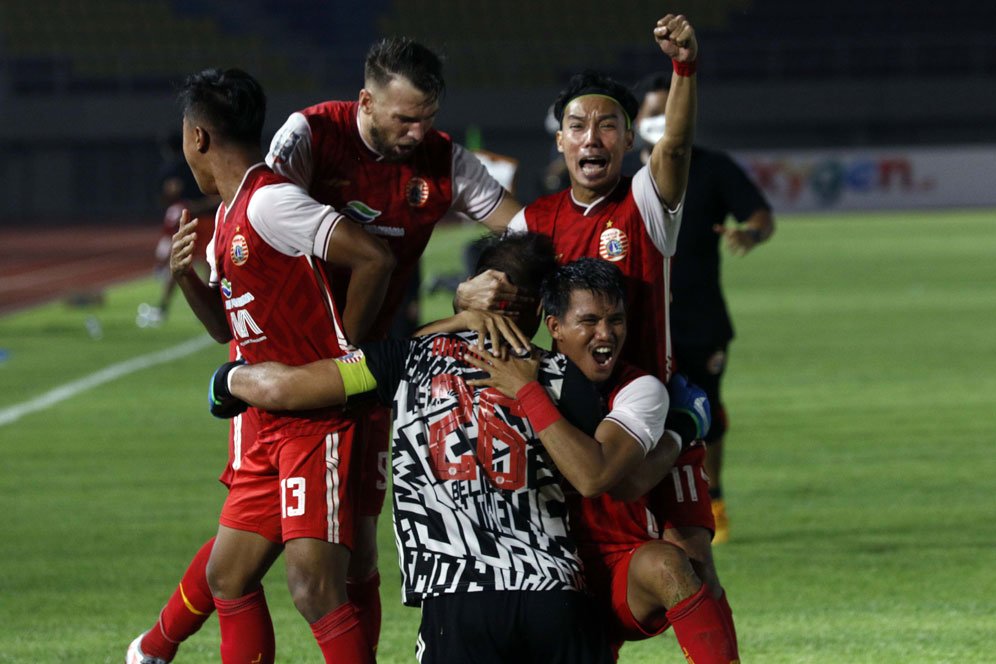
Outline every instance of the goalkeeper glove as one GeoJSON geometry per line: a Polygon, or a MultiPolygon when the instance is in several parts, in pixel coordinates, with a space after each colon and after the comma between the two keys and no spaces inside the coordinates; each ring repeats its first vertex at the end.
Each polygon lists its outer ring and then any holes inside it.
{"type": "Polygon", "coordinates": [[[230,419],[244,412],[248,407],[247,403],[233,396],[228,389],[228,377],[232,370],[239,366],[246,364],[245,359],[232,362],[227,362],[216,369],[209,384],[209,408],[212,415],[219,418],[230,419]]]}
{"type": "Polygon", "coordinates": [[[705,436],[711,425],[711,411],[708,399],[704,391],[700,388],[688,382],[684,375],[677,373],[672,376],[667,386],[670,398],[670,405],[665,424],[665,428],[674,432],[680,436],[682,441],[682,447],[688,447],[693,441],[701,439],[705,436]]]}

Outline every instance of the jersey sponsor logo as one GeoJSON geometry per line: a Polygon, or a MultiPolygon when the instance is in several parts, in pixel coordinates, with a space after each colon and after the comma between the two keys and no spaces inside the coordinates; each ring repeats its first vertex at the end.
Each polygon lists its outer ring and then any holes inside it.
{"type": "Polygon", "coordinates": [[[601,258],[612,262],[616,262],[624,259],[628,252],[628,238],[625,232],[618,228],[608,227],[601,234],[599,244],[599,254],[601,258]]]}
{"type": "Polygon", "coordinates": [[[427,181],[420,177],[413,177],[407,184],[405,188],[405,197],[410,207],[421,208],[427,203],[429,196],[429,185],[427,181]]]}
{"type": "Polygon", "coordinates": [[[248,244],[245,238],[242,234],[237,234],[232,238],[231,249],[231,259],[234,265],[241,266],[245,264],[249,258],[249,249],[248,244]]]}
{"type": "Polygon", "coordinates": [[[231,282],[226,278],[222,278],[220,285],[221,292],[225,298],[230,298],[233,293],[231,282]]]}
{"type": "Polygon", "coordinates": [[[382,211],[374,209],[370,207],[361,201],[354,200],[348,202],[339,212],[360,223],[369,223],[381,215],[382,211]]]}

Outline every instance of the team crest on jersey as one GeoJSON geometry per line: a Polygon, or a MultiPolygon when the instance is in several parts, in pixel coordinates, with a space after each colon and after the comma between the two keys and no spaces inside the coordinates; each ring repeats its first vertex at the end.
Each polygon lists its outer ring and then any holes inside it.
{"type": "Polygon", "coordinates": [[[222,278],[220,285],[220,289],[225,298],[230,298],[233,292],[231,282],[226,278],[222,278]]]}
{"type": "Polygon", "coordinates": [[[245,264],[249,258],[249,249],[248,244],[245,238],[242,234],[237,234],[232,238],[231,249],[231,259],[234,265],[241,266],[245,264]]]}
{"type": "Polygon", "coordinates": [[[361,201],[354,200],[349,202],[339,210],[348,217],[360,223],[369,223],[381,215],[382,211],[374,209],[367,205],[361,201]]]}
{"type": "Polygon", "coordinates": [[[413,177],[407,184],[405,190],[405,196],[408,203],[411,207],[420,208],[424,206],[428,200],[429,194],[429,185],[427,181],[420,177],[413,177]]]}
{"type": "Polygon", "coordinates": [[[624,259],[628,252],[628,237],[621,229],[615,228],[610,226],[603,231],[600,237],[599,250],[600,257],[609,261],[616,262],[624,259]]]}

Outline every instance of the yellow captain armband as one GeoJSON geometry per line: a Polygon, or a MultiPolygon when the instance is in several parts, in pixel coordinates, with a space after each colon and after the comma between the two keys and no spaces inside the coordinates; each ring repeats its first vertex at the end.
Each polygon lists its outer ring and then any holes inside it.
{"type": "Polygon", "coordinates": [[[371,391],[375,389],[377,385],[375,377],[369,370],[364,353],[360,350],[356,350],[334,360],[339,370],[343,384],[346,397],[371,391]]]}

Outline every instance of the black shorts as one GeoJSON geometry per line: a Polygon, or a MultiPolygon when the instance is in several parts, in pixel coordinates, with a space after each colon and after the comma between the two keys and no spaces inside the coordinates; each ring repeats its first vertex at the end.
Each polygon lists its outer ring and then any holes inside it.
{"type": "Polygon", "coordinates": [[[422,618],[415,655],[421,664],[452,664],[456,663],[495,664],[513,663],[560,664],[606,664],[612,662],[604,629],[599,623],[591,598],[579,591],[495,591],[459,593],[424,599],[422,606],[422,618]]]}
{"type": "Polygon", "coordinates": [[[724,405],[721,399],[720,388],[721,380],[726,368],[727,354],[727,346],[683,346],[675,345],[673,349],[675,360],[676,370],[686,376],[690,382],[700,387],[706,394],[710,403],[712,418],[711,428],[704,438],[707,443],[722,439],[728,427],[728,421],[724,405]]]}

